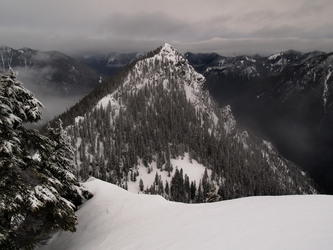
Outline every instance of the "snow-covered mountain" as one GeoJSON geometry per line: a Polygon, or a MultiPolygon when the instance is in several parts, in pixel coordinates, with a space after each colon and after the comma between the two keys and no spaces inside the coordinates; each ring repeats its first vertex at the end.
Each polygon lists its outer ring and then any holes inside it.
{"type": "Polygon", "coordinates": [[[96,179],[91,179],[84,184],[95,196],[85,203],[77,213],[79,223],[75,233],[61,232],[55,235],[48,244],[39,250],[61,250],[122,249],[144,250],[167,249],[179,250],[188,249],[239,249],[254,250],[278,249],[327,250],[332,248],[333,242],[333,217],[331,212],[333,208],[333,197],[320,195],[252,197],[206,204],[186,204],[167,201],[159,196],[152,196],[132,194],[113,185],[96,179]]]}
{"type": "Polygon", "coordinates": [[[170,45],[165,44],[131,66],[127,67],[84,99],[63,116],[76,151],[78,172],[83,180],[90,175],[109,181],[134,192],[141,192],[162,195],[168,199],[186,202],[201,202],[255,195],[310,193],[316,192],[309,178],[293,164],[280,156],[271,143],[238,128],[229,105],[219,110],[207,92],[203,90],[205,78],[194,70],[187,60],[170,45]]]}
{"type": "Polygon", "coordinates": [[[221,74],[228,75],[232,77],[247,78],[249,79],[257,77],[261,77],[274,76],[278,75],[287,68],[303,64],[309,60],[312,60],[316,58],[325,57],[330,55],[323,52],[314,51],[307,53],[303,53],[292,50],[288,50],[265,57],[257,55],[251,56],[241,55],[243,56],[228,57],[222,56],[215,53],[199,54],[189,53],[191,52],[185,53],[185,57],[195,69],[204,74],[209,71],[213,74],[221,74]]]}
{"type": "Polygon", "coordinates": [[[84,95],[88,93],[98,85],[100,80],[100,74],[90,68],[84,64],[73,58],[56,51],[44,52],[27,48],[15,49],[8,47],[0,47],[0,73],[6,73],[11,68],[18,73],[18,79],[25,84],[25,86],[35,93],[36,95],[44,104],[48,113],[43,116],[48,120],[63,112],[77,101],[84,95]]]}
{"type": "Polygon", "coordinates": [[[333,118],[333,74],[333,55],[320,52],[303,53],[289,50],[266,57],[253,56],[224,57],[214,54],[195,54],[187,53],[186,57],[192,65],[206,77],[206,86],[214,98],[221,106],[230,105],[236,117],[242,124],[263,134],[275,143],[282,154],[289,159],[294,161],[308,171],[325,190],[326,192],[333,193],[333,157],[331,153],[333,146],[333,134],[332,130],[333,118]]]}

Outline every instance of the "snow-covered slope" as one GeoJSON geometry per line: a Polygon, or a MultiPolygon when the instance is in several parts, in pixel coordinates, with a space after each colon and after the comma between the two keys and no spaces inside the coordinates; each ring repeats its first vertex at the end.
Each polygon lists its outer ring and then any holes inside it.
{"type": "Polygon", "coordinates": [[[333,197],[324,195],[259,197],[252,197],[206,204],[187,204],[171,202],[165,200],[159,196],[138,195],[130,193],[114,185],[95,179],[91,179],[84,185],[95,195],[77,213],[79,222],[76,233],[63,232],[55,236],[49,244],[40,249],[46,250],[70,250],[78,249],[82,250],[123,249],[145,250],[166,249],[182,250],[187,249],[239,249],[254,250],[295,249],[332,249],[333,243],[333,216],[331,212],[333,208],[333,197]]]}
{"type": "MultiPolygon", "coordinates": [[[[137,166],[137,170],[139,174],[136,179],[131,181],[127,183],[128,191],[135,193],[140,193],[140,179],[142,180],[145,188],[149,188],[155,182],[156,174],[162,183],[166,183],[166,181],[171,184],[174,173],[170,173],[170,176],[167,171],[162,171],[158,169],[155,161],[150,165],[150,169],[149,174],[142,162],[137,166]]],[[[176,159],[170,159],[171,164],[180,170],[181,168],[185,174],[190,178],[188,179],[196,183],[200,183],[204,175],[206,170],[205,166],[199,163],[195,159],[190,160],[190,157],[188,153],[185,153],[183,157],[179,157],[176,159]]],[[[211,169],[207,171],[208,176],[211,177],[212,173],[211,169]]]]}
{"type": "Polygon", "coordinates": [[[205,78],[194,70],[187,60],[169,44],[165,44],[125,70],[110,92],[105,86],[106,91],[99,95],[92,107],[83,106],[84,113],[74,119],[77,121],[66,128],[76,150],[77,169],[83,181],[90,175],[111,182],[131,191],[158,194],[175,201],[196,202],[208,201],[209,194],[218,193],[222,199],[227,199],[255,195],[260,195],[312,193],[316,192],[311,182],[296,166],[279,156],[274,147],[268,148],[263,144],[262,140],[239,128],[233,116],[230,105],[219,110],[204,88],[205,78]],[[177,168],[180,172],[178,177],[177,168]],[[181,193],[179,198],[177,193],[181,193]]]}

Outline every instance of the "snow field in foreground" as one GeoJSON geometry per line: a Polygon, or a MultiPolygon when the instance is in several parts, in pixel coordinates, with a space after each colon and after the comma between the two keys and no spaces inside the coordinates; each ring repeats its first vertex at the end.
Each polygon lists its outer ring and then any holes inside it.
{"type": "Polygon", "coordinates": [[[79,222],[76,233],[62,232],[54,237],[49,244],[40,249],[78,249],[82,250],[101,249],[183,249],[257,249],[332,249],[333,243],[333,196],[319,195],[260,197],[252,197],[206,204],[185,204],[167,201],[159,196],[133,194],[111,184],[95,179],[91,179],[84,185],[95,195],[77,213],[79,222]]]}

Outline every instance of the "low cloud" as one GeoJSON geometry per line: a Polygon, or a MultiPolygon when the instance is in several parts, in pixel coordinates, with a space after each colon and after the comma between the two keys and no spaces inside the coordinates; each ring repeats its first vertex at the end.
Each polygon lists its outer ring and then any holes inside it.
{"type": "Polygon", "coordinates": [[[268,1],[256,0],[246,2],[239,0],[231,0],[219,1],[215,0],[199,1],[186,0],[182,1],[171,0],[167,2],[159,2],[147,0],[143,0],[139,3],[127,0],[116,3],[104,0],[83,3],[77,0],[57,1],[51,3],[40,0],[34,0],[18,5],[13,1],[4,0],[0,13],[0,45],[5,45],[16,48],[28,47],[40,50],[57,50],[70,54],[94,52],[147,52],[167,41],[179,47],[181,51],[201,51],[224,53],[225,55],[257,52],[261,54],[273,53],[282,49],[294,49],[303,51],[318,50],[328,52],[333,51],[333,20],[330,15],[333,11],[333,2],[329,0],[293,0],[268,1]],[[49,9],[59,10],[53,12],[49,9]],[[58,12],[62,13],[60,18],[58,12]]]}
{"type": "MultiPolygon", "coordinates": [[[[44,63],[44,62],[46,63],[50,61],[50,54],[43,52],[39,51],[38,50],[36,54],[32,56],[32,60],[35,61],[39,62],[40,63],[44,63]]],[[[51,69],[45,69],[47,72],[47,70],[52,71],[51,69]]]]}
{"type": "Polygon", "coordinates": [[[49,87],[53,85],[50,82],[49,76],[51,76],[55,71],[56,70],[49,66],[45,66],[47,67],[38,68],[26,67],[14,67],[13,70],[18,74],[17,78],[23,83],[25,87],[32,91],[32,92],[41,96],[46,95],[50,95],[54,93],[55,91],[56,90],[49,87]]]}
{"type": "Polygon", "coordinates": [[[189,37],[194,30],[191,24],[167,15],[166,13],[160,12],[156,12],[152,13],[148,13],[122,14],[118,13],[107,18],[106,22],[102,24],[100,30],[104,33],[118,37],[128,38],[133,39],[157,40],[162,39],[178,39],[182,40],[189,37]]]}
{"type": "Polygon", "coordinates": [[[36,69],[29,67],[15,67],[13,70],[18,73],[17,79],[22,82],[24,87],[31,91],[39,101],[41,101],[44,106],[42,123],[46,122],[50,120],[56,116],[62,113],[71,106],[78,102],[82,95],[74,95],[66,96],[59,94],[59,89],[57,89],[56,84],[49,79],[46,79],[50,76],[55,72],[54,68],[48,66],[46,67],[36,69]]]}
{"type": "Polygon", "coordinates": [[[208,40],[192,43],[186,43],[180,42],[175,44],[176,47],[183,52],[191,51],[192,52],[200,52],[204,53],[215,52],[225,56],[248,55],[260,54],[261,55],[269,55],[274,53],[292,49],[305,52],[317,50],[328,52],[332,51],[333,39],[323,39],[319,40],[315,39],[301,39],[293,37],[288,37],[286,38],[250,38],[228,39],[215,38],[208,40]]]}

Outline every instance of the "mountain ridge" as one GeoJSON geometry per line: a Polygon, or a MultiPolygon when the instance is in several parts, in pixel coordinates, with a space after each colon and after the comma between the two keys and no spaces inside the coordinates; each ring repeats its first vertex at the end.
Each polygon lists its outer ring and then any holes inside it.
{"type": "Polygon", "coordinates": [[[104,92],[104,97],[91,108],[68,127],[68,132],[77,151],[77,160],[81,176],[84,180],[90,175],[112,182],[127,189],[130,182],[136,183],[138,192],[158,193],[169,199],[187,202],[199,202],[222,198],[227,199],[251,195],[266,194],[275,194],[316,192],[306,174],[301,172],[291,163],[280,157],[269,144],[248,134],[248,132],[238,130],[229,106],[220,111],[209,96],[202,88],[205,78],[191,67],[187,60],[170,45],[166,44],[133,64],[121,73],[123,77],[111,91],[104,92]],[[180,159],[186,155],[204,166],[202,176],[198,183],[191,181],[183,170],[171,165],[174,159],[180,159]],[[153,183],[139,184],[143,169],[149,173],[153,172],[156,177],[153,183]],[[163,177],[166,173],[171,178],[170,182],[163,177]],[[175,191],[176,186],[181,187],[179,192],[175,191]]]}
{"type": "Polygon", "coordinates": [[[291,51],[277,53],[267,57],[244,57],[218,58],[211,64],[209,55],[196,55],[188,53],[188,59],[196,67],[196,61],[207,61],[206,66],[199,65],[197,68],[207,79],[206,87],[220,106],[231,105],[238,121],[248,128],[258,131],[275,143],[282,154],[289,159],[295,162],[311,174],[326,192],[333,193],[333,171],[332,167],[333,161],[330,151],[333,146],[333,136],[330,128],[333,123],[332,101],[333,97],[332,74],[332,53],[314,52],[304,53],[291,51]]]}

